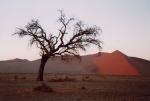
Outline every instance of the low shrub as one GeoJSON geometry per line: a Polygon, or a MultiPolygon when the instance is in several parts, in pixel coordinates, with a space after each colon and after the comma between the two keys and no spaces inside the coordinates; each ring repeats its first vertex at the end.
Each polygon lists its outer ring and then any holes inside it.
{"type": "Polygon", "coordinates": [[[50,87],[45,84],[45,83],[42,83],[41,85],[34,88],[33,90],[35,91],[48,92],[53,92],[54,90],[50,87]]]}
{"type": "Polygon", "coordinates": [[[67,76],[64,78],[64,81],[75,81],[75,78],[71,78],[67,76]]]}
{"type": "Polygon", "coordinates": [[[81,88],[82,90],[86,90],[87,88],[83,86],[81,88]]]}
{"type": "Polygon", "coordinates": [[[77,81],[73,78],[71,78],[67,76],[64,78],[53,78],[48,81],[53,82],[59,82],[72,81],[77,81]]]}
{"type": "Polygon", "coordinates": [[[19,78],[16,74],[14,77],[14,80],[18,80],[19,78]]]}
{"type": "Polygon", "coordinates": [[[88,76],[86,76],[82,78],[82,81],[91,81],[90,77],[88,76]]]}
{"type": "Polygon", "coordinates": [[[22,80],[26,80],[26,77],[21,77],[22,80]]]}

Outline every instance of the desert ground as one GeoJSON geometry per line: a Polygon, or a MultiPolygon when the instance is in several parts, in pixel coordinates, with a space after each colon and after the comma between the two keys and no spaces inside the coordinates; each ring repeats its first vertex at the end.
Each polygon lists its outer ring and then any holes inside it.
{"type": "Polygon", "coordinates": [[[23,74],[1,73],[0,76],[0,101],[150,101],[150,76],[110,76],[95,75],[93,74],[89,75],[73,74],[75,75],[67,74],[46,74],[44,75],[45,81],[43,82],[36,81],[36,78],[37,74],[23,74]]]}

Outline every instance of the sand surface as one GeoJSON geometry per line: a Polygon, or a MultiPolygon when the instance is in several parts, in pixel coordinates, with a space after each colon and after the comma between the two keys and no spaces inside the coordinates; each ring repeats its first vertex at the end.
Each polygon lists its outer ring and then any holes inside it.
{"type": "Polygon", "coordinates": [[[34,88],[39,86],[40,84],[41,86],[41,82],[39,82],[35,81],[35,74],[0,74],[0,101],[150,101],[150,81],[149,77],[138,77],[130,76],[132,77],[126,76],[116,76],[118,77],[111,76],[107,76],[89,75],[61,75],[63,74],[55,75],[48,75],[48,73],[45,77],[46,79],[44,83],[45,84],[53,89],[53,92],[35,91],[34,88]]]}

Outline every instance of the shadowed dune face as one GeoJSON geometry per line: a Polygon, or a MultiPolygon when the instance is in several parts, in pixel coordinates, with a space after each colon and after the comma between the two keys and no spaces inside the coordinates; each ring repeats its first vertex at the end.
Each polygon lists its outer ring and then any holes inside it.
{"type": "Polygon", "coordinates": [[[150,75],[150,62],[147,60],[145,60],[140,58],[134,57],[129,57],[127,58],[131,65],[132,64],[135,68],[136,66],[136,68],[139,72],[140,75],[150,75]]]}
{"type": "Polygon", "coordinates": [[[137,75],[139,74],[136,68],[130,64],[127,60],[125,55],[119,51],[115,51],[111,53],[102,53],[101,56],[100,56],[93,58],[93,61],[95,65],[96,66],[99,73],[105,75],[137,75]]]}

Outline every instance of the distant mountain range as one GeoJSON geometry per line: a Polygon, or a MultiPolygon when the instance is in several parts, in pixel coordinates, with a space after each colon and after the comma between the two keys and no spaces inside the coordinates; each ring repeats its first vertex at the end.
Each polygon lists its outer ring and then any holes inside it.
{"type": "MultiPolygon", "coordinates": [[[[150,75],[150,61],[135,57],[130,57],[117,50],[115,52],[109,53],[102,52],[95,54],[83,56],[81,61],[76,60],[78,59],[73,59],[72,61],[67,63],[62,61],[60,57],[56,57],[52,59],[49,59],[49,60],[46,65],[45,69],[45,73],[61,73],[80,74],[92,74],[109,75],[150,75]]],[[[39,60],[31,61],[23,59],[12,59],[14,60],[0,61],[0,73],[37,73],[39,68],[40,62],[40,58],[39,60]]]]}

